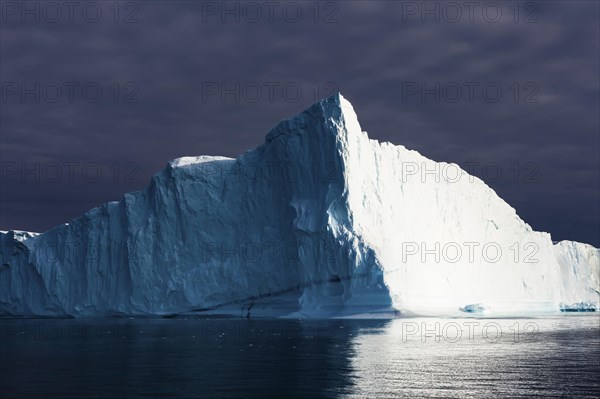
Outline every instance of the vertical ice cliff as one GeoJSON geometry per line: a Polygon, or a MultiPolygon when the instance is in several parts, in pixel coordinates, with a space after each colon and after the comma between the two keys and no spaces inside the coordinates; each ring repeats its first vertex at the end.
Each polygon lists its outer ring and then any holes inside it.
{"type": "Polygon", "coordinates": [[[319,102],[302,113],[280,123],[269,132],[263,145],[235,159],[208,156],[178,158],[153,177],[148,188],[91,210],[78,219],[38,235],[19,232],[0,233],[0,314],[61,316],[166,314],[182,312],[222,312],[245,316],[258,315],[327,316],[404,311],[449,313],[468,303],[481,302],[509,311],[556,307],[557,302],[598,301],[600,250],[584,244],[563,242],[553,246],[549,234],[532,231],[494,191],[453,164],[437,163],[403,147],[371,140],[362,130],[350,103],[339,94],[319,102]]]}

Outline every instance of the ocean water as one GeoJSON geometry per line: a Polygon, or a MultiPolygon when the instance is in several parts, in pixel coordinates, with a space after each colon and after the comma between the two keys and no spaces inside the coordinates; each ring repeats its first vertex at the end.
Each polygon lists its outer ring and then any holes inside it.
{"type": "Polygon", "coordinates": [[[352,398],[404,397],[413,398],[574,397],[600,398],[600,315],[596,314],[561,314],[549,317],[512,319],[472,318],[410,318],[386,320],[292,320],[211,318],[42,320],[0,319],[0,398],[153,398],[240,397],[307,398],[311,397],[352,398]]]}

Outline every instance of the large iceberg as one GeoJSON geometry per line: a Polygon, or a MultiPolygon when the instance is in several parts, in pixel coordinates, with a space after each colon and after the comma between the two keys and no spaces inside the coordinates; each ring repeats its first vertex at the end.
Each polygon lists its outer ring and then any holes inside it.
{"type": "Polygon", "coordinates": [[[337,93],[271,129],[262,145],[236,159],[208,156],[179,158],[170,162],[142,191],[126,194],[121,201],[107,203],[70,222],[40,234],[12,231],[0,233],[0,315],[39,316],[158,315],[219,313],[246,316],[325,317],[336,316],[418,314],[450,314],[469,304],[480,303],[498,312],[519,312],[537,310],[558,310],[558,303],[598,302],[600,287],[600,251],[590,245],[564,241],[554,245],[549,234],[534,231],[492,189],[454,164],[438,163],[404,147],[371,140],[361,128],[351,104],[337,93]]]}

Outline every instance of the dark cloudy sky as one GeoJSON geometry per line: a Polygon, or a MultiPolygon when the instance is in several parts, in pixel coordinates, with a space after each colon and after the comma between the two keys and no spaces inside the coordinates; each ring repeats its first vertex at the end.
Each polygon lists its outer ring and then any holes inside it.
{"type": "Polygon", "coordinates": [[[270,127],[337,89],[353,103],[362,125],[372,138],[402,144],[438,161],[456,162],[485,180],[535,229],[550,232],[555,240],[574,239],[600,246],[599,37],[599,6],[597,1],[519,1],[478,2],[469,7],[465,2],[321,1],[316,10],[314,1],[266,2],[120,1],[74,2],[70,8],[59,3],[1,1],[0,41],[1,119],[1,153],[0,228],[42,231],[80,215],[88,209],[145,186],[151,176],[175,157],[204,154],[234,156],[259,145],[270,127]]]}

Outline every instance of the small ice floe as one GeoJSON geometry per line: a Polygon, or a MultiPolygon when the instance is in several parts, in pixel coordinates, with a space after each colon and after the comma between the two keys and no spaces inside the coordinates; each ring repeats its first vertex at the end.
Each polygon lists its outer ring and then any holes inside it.
{"type": "Polygon", "coordinates": [[[480,303],[476,303],[474,304],[469,304],[459,308],[460,311],[467,313],[473,313],[482,314],[486,313],[490,311],[490,307],[480,303]]]}
{"type": "Polygon", "coordinates": [[[562,303],[558,306],[561,312],[595,312],[599,309],[596,303],[590,302],[577,302],[579,303],[568,304],[562,303]]]}

